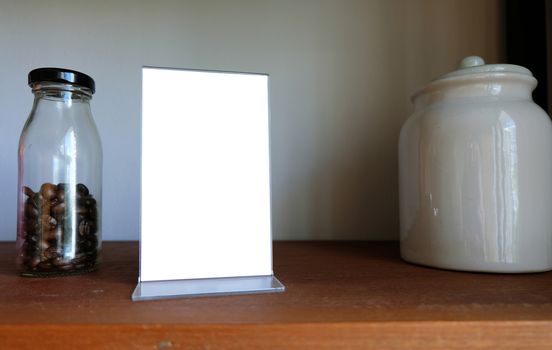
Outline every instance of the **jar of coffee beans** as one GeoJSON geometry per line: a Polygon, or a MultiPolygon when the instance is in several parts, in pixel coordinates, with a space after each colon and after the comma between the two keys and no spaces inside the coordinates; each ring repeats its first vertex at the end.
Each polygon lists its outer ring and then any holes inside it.
{"type": "Polygon", "coordinates": [[[102,180],[102,150],[100,138],[91,113],[90,101],[95,90],[95,82],[90,76],[73,70],[54,68],[40,68],[29,72],[28,81],[34,95],[34,104],[21,134],[19,146],[18,207],[17,238],[18,265],[22,276],[53,276],[77,274],[93,270],[98,266],[101,250],[101,202],[102,180]]]}

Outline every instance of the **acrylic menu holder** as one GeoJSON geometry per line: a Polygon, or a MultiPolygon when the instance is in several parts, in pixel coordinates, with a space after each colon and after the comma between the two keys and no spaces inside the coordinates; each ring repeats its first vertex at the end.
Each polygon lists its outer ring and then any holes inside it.
{"type": "Polygon", "coordinates": [[[143,300],[195,296],[277,292],[284,291],[284,286],[273,276],[270,201],[268,76],[263,74],[205,71],[144,67],[142,71],[142,139],[141,194],[140,275],[132,300],[143,300]]]}

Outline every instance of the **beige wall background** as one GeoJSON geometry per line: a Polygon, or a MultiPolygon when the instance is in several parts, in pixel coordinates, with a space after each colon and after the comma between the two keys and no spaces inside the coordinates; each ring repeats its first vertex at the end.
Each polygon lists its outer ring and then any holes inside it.
{"type": "Polygon", "coordinates": [[[97,79],[97,93],[92,103],[104,148],[104,240],[137,239],[139,223],[139,167],[140,69],[142,65],[262,72],[271,74],[273,230],[275,239],[394,239],[398,238],[397,177],[397,140],[400,127],[411,111],[409,96],[420,85],[452,69],[463,56],[477,54],[494,63],[501,57],[501,29],[499,0],[179,0],[139,1],[123,0],[68,1],[4,0],[0,2],[0,194],[0,240],[15,239],[16,208],[17,146],[19,134],[32,104],[32,96],[26,84],[26,75],[31,69],[42,66],[59,66],[83,71],[97,79]]]}

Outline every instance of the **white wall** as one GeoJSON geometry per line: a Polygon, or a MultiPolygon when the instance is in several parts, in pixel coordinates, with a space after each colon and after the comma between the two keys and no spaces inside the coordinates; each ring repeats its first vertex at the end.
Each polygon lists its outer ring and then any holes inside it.
{"type": "Polygon", "coordinates": [[[397,199],[397,139],[400,126],[411,110],[409,96],[416,87],[449,70],[465,55],[479,54],[494,62],[500,55],[498,0],[397,1],[383,0],[201,0],[192,1],[70,0],[60,1],[0,0],[0,11],[0,240],[15,239],[16,207],[16,153],[19,134],[31,106],[32,96],[26,82],[27,71],[40,66],[59,66],[83,71],[96,79],[97,89],[92,106],[104,145],[104,239],[134,239],[138,238],[140,69],[144,65],[263,72],[271,74],[273,198],[274,232],[275,239],[396,239],[398,230],[397,199]]]}

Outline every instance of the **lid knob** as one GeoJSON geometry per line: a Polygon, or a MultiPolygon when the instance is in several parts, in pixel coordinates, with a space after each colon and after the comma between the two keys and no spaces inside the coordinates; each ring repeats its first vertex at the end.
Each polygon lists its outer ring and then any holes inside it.
{"type": "Polygon", "coordinates": [[[468,56],[461,60],[459,64],[459,69],[485,65],[485,62],[481,57],[477,56],[468,56]]]}

